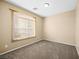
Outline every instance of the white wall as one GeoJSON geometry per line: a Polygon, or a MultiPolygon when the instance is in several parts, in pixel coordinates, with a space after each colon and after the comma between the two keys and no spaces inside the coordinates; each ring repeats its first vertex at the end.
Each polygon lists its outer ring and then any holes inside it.
{"type": "Polygon", "coordinates": [[[71,45],[75,45],[75,10],[74,10],[72,11],[71,11],[60,14],[53,16],[48,17],[44,19],[44,39],[47,39],[48,40],[57,42],[71,45]]]}
{"type": "Polygon", "coordinates": [[[79,55],[79,0],[77,0],[77,4],[76,13],[76,47],[79,55]]]}

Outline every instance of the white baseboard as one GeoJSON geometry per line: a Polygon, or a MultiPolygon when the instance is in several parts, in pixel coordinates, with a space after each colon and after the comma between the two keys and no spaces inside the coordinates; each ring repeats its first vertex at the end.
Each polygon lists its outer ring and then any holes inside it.
{"type": "Polygon", "coordinates": [[[75,46],[76,46],[76,44],[72,44],[64,42],[60,42],[47,39],[46,40],[48,41],[55,42],[68,45],[75,46]]]}
{"type": "MultiPolygon", "coordinates": [[[[46,39],[46,40],[51,42],[55,42],[68,45],[75,46],[75,47],[77,51],[79,57],[79,46],[76,46],[76,44],[72,44],[60,42],[50,40],[46,39]]],[[[44,38],[44,40],[45,40],[45,39],[44,38]]]]}
{"type": "Polygon", "coordinates": [[[33,42],[22,46],[12,49],[2,53],[0,53],[0,55],[4,55],[5,54],[13,51],[24,47],[35,43],[41,41],[41,38],[40,40],[36,40],[33,42]]]}
{"type": "Polygon", "coordinates": [[[79,46],[76,46],[76,49],[79,57],[79,46]]]}

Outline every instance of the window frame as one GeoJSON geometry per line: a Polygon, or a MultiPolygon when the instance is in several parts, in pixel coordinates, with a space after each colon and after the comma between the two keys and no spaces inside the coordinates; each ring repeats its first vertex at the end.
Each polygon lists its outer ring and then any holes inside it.
{"type": "MultiPolygon", "coordinates": [[[[20,12],[15,12],[15,11],[12,11],[12,41],[23,40],[23,39],[35,38],[36,37],[36,18],[35,17],[29,16],[28,15],[20,12]],[[18,13],[27,16],[28,19],[26,19],[31,21],[31,20],[34,20],[34,29],[33,30],[35,30],[33,31],[34,32],[31,36],[27,36],[23,38],[20,38],[18,39],[15,37],[15,26],[14,25],[15,23],[14,21],[15,21],[14,17],[16,16],[14,13],[18,13]],[[31,19],[31,20],[30,19],[31,19]]],[[[24,19],[23,20],[24,20],[24,19]]]]}

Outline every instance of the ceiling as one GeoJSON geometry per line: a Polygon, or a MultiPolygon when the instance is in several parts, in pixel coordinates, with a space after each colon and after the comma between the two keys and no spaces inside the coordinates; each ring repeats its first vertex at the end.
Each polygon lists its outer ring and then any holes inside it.
{"type": "Polygon", "coordinates": [[[76,0],[5,0],[8,1],[10,3],[11,3],[20,7],[25,8],[25,9],[30,11],[34,13],[43,17],[46,17],[60,13],[69,11],[75,9],[76,4],[76,0]],[[46,3],[49,3],[49,6],[47,7],[46,8],[44,4],[46,3]]]}

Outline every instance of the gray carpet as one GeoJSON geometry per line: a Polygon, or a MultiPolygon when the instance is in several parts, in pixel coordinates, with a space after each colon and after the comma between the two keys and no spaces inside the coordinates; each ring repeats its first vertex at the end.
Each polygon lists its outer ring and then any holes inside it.
{"type": "Polygon", "coordinates": [[[41,41],[31,45],[25,47],[14,51],[1,56],[0,55],[0,59],[78,59],[78,55],[76,50],[74,46],[71,46],[67,45],[54,42],[51,42],[43,40],[44,41],[41,41]]]}

